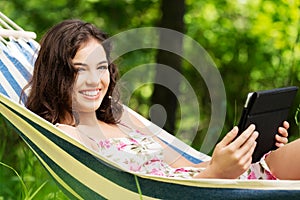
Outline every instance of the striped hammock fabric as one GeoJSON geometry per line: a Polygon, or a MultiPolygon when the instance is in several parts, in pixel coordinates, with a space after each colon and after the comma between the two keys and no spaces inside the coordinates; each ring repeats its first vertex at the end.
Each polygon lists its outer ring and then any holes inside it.
{"type": "MultiPolygon", "coordinates": [[[[277,199],[294,198],[296,199],[300,197],[300,181],[290,181],[250,180],[196,179],[167,178],[148,175],[136,174],[120,167],[106,158],[88,149],[79,143],[69,137],[56,127],[27,109],[19,101],[20,92],[31,76],[34,60],[34,56],[38,49],[38,44],[33,40],[12,40],[6,45],[1,44],[0,51],[0,113],[12,127],[16,129],[18,134],[37,156],[41,163],[66,195],[72,199],[168,199],[277,199]]],[[[150,124],[153,129],[161,139],[177,151],[193,162],[200,162],[211,158],[195,150],[158,127],[128,108],[125,111],[137,116],[143,122],[148,125],[150,124]]]]}

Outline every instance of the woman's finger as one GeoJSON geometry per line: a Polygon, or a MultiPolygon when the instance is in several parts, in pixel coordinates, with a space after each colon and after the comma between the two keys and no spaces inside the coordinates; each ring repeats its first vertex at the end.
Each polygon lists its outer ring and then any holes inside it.
{"type": "Polygon", "coordinates": [[[257,142],[254,142],[248,151],[245,152],[245,154],[241,159],[242,162],[244,162],[244,165],[248,165],[249,166],[252,162],[252,156],[257,144],[257,142]]]}
{"type": "Polygon", "coordinates": [[[278,133],[280,133],[280,135],[286,138],[288,137],[288,132],[286,128],[280,127],[278,129],[278,133]]]}
{"type": "Polygon", "coordinates": [[[283,125],[286,130],[289,129],[290,126],[288,122],[286,121],[284,121],[283,125]]]}
{"type": "Polygon", "coordinates": [[[242,158],[243,156],[248,155],[252,156],[254,150],[256,145],[256,141],[255,141],[257,138],[259,134],[257,131],[254,131],[250,138],[243,144],[239,150],[242,158]]]}
{"type": "Polygon", "coordinates": [[[287,144],[288,142],[288,141],[287,137],[283,137],[277,134],[276,133],[275,138],[277,143],[287,144]]]}
{"type": "Polygon", "coordinates": [[[234,145],[235,145],[239,147],[243,145],[249,138],[251,136],[255,129],[255,125],[253,124],[251,124],[236,140],[231,144],[234,145]]]}
{"type": "Polygon", "coordinates": [[[218,145],[222,147],[226,146],[232,142],[236,137],[238,133],[238,127],[236,126],[229,132],[228,132],[218,145]]]}

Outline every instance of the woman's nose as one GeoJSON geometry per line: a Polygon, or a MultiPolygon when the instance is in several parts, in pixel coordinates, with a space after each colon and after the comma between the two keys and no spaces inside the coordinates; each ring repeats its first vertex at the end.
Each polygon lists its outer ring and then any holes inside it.
{"type": "Polygon", "coordinates": [[[101,74],[94,71],[90,71],[89,76],[88,78],[87,76],[87,83],[91,85],[98,85],[100,82],[101,78],[101,74]]]}

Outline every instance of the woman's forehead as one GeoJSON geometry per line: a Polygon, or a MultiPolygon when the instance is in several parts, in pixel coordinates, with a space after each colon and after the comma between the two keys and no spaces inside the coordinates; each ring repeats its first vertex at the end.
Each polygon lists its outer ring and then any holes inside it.
{"type": "Polygon", "coordinates": [[[74,59],[73,57],[73,62],[77,62],[89,64],[90,63],[97,63],[105,61],[107,62],[106,53],[101,43],[96,40],[92,39],[94,40],[90,40],[86,43],[80,48],[78,50],[76,53],[74,59]]]}

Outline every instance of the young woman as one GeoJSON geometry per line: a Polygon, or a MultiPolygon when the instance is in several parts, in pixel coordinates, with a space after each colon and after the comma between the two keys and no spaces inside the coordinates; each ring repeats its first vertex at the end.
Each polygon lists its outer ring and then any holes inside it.
{"type": "Polygon", "coordinates": [[[255,125],[250,125],[237,139],[238,128],[234,127],[216,147],[210,161],[197,164],[192,163],[164,144],[154,135],[146,131],[138,120],[131,116],[131,124],[124,120],[122,105],[118,102],[119,96],[115,87],[117,82],[118,72],[116,66],[109,61],[110,45],[103,42],[108,37],[93,25],[79,20],[66,20],[52,27],[44,36],[41,41],[41,47],[36,61],[32,79],[29,83],[30,91],[26,105],[29,109],[62,129],[66,134],[82,143],[87,147],[105,156],[130,170],[138,172],[171,177],[200,178],[235,178],[292,179],[300,179],[299,169],[300,159],[295,156],[300,150],[300,139],[284,146],[287,140],[289,124],[284,122],[283,127],[279,127],[276,137],[278,149],[265,156],[260,162],[251,165],[251,157],[256,145],[255,141],[259,134],[255,130],[255,125]]]}

